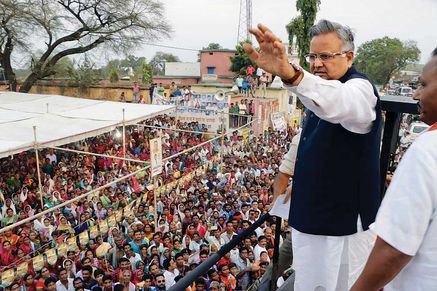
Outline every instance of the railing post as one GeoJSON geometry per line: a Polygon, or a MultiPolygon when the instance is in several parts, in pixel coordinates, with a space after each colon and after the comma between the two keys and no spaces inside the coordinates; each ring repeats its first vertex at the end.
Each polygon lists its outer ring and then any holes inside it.
{"type": "Polygon", "coordinates": [[[272,291],[276,290],[276,284],[278,277],[278,273],[277,275],[278,270],[279,254],[279,248],[281,232],[281,226],[282,220],[280,217],[276,216],[276,222],[274,246],[273,260],[272,271],[272,277],[270,283],[270,290],[272,291]]]}
{"type": "Polygon", "coordinates": [[[247,229],[240,234],[235,237],[228,243],[223,246],[214,254],[209,257],[209,258],[187,274],[167,291],[179,291],[184,290],[193,282],[199,277],[205,273],[227,253],[240,243],[243,239],[247,237],[259,227],[268,219],[271,217],[269,213],[267,213],[262,216],[256,221],[247,229]]]}
{"type": "Polygon", "coordinates": [[[380,190],[381,198],[384,198],[386,177],[388,170],[391,155],[394,151],[398,136],[399,129],[401,118],[401,114],[397,112],[386,111],[386,117],[384,127],[380,160],[380,173],[381,181],[380,190]]]}

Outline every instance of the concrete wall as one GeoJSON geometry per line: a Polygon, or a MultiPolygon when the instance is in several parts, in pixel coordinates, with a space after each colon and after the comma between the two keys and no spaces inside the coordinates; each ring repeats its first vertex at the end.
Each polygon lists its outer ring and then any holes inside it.
{"type": "Polygon", "coordinates": [[[200,63],[198,62],[165,62],[165,75],[168,76],[200,76],[200,63]]]}
{"type": "MultiPolygon", "coordinates": [[[[31,88],[30,93],[60,95],[92,99],[103,100],[119,101],[119,97],[123,91],[125,94],[127,101],[132,101],[133,96],[132,93],[132,88],[130,84],[123,84],[116,86],[106,86],[100,85],[81,90],[80,88],[67,86],[60,84],[39,84],[35,85],[31,88]]],[[[148,87],[142,86],[140,91],[143,96],[146,103],[150,103],[148,87]]]]}
{"type": "Polygon", "coordinates": [[[179,87],[185,86],[197,83],[199,79],[195,78],[177,78],[179,77],[172,78],[166,77],[162,77],[156,76],[158,77],[153,77],[153,83],[157,83],[157,84],[161,83],[165,86],[170,86],[172,82],[176,82],[174,83],[179,87]]]}

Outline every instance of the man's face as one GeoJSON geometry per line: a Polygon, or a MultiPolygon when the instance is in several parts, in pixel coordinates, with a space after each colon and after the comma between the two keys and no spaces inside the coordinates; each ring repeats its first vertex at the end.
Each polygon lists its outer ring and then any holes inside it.
{"type": "Polygon", "coordinates": [[[74,280],[73,284],[75,289],[80,288],[78,287],[83,287],[82,281],[79,279],[75,279],[77,280],[74,280]]]}
{"type": "MultiPolygon", "coordinates": [[[[314,62],[310,63],[310,72],[315,75],[327,80],[337,80],[341,78],[352,64],[353,58],[353,52],[348,52],[345,54],[336,56],[332,59],[324,62],[317,58],[314,62]]],[[[316,36],[312,38],[310,45],[310,53],[320,54],[321,53],[336,53],[344,51],[343,43],[335,32],[328,33],[322,34],[316,36]]]]}
{"type": "Polygon", "coordinates": [[[87,270],[83,270],[82,274],[83,276],[84,281],[88,281],[90,279],[91,275],[89,271],[87,270]]]}
{"type": "Polygon", "coordinates": [[[166,287],[165,286],[165,280],[164,276],[158,276],[156,279],[156,283],[157,287],[162,288],[166,287]]]}
{"type": "Polygon", "coordinates": [[[158,267],[156,265],[152,265],[150,269],[150,271],[152,274],[156,274],[158,271],[158,267]]]}
{"type": "Polygon", "coordinates": [[[49,283],[47,286],[47,290],[50,291],[55,291],[56,289],[56,284],[53,282],[49,283]]]}
{"type": "Polygon", "coordinates": [[[259,245],[262,247],[265,247],[266,245],[266,239],[262,239],[259,241],[259,245]]]}
{"type": "Polygon", "coordinates": [[[67,272],[64,270],[59,273],[60,279],[62,281],[67,281],[67,272]]]}
{"type": "Polygon", "coordinates": [[[419,105],[420,117],[421,121],[431,125],[437,121],[437,57],[433,57],[430,62],[428,62],[424,68],[420,78],[421,87],[417,89],[413,97],[415,99],[419,101],[419,105]]]}
{"type": "Polygon", "coordinates": [[[183,267],[184,263],[184,260],[182,256],[178,257],[176,260],[176,264],[178,268],[179,268],[183,267]]]}
{"type": "Polygon", "coordinates": [[[103,284],[104,284],[104,288],[107,289],[113,289],[111,288],[112,286],[112,280],[105,280],[103,284]]]}
{"type": "Polygon", "coordinates": [[[136,241],[140,241],[141,239],[141,232],[136,232],[135,235],[135,239],[136,241]]]}
{"type": "Polygon", "coordinates": [[[128,269],[130,264],[129,262],[124,261],[122,262],[121,263],[120,268],[123,270],[128,269]]]}

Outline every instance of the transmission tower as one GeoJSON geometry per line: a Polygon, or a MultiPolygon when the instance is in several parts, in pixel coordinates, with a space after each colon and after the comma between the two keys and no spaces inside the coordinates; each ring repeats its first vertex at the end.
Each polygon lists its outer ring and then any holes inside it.
{"type": "Polygon", "coordinates": [[[251,41],[252,39],[251,35],[249,32],[249,28],[251,28],[252,24],[252,0],[240,0],[240,9],[239,20],[238,31],[237,44],[240,44],[239,43],[247,40],[251,41]]]}

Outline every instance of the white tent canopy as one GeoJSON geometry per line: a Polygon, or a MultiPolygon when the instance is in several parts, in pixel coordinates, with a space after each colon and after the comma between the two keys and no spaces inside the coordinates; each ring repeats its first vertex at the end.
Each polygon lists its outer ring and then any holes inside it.
{"type": "Polygon", "coordinates": [[[54,95],[27,94],[11,92],[0,92],[0,158],[1,158],[34,148],[34,137],[33,126],[36,126],[37,141],[40,147],[49,146],[59,146],[111,131],[123,123],[123,107],[125,110],[125,124],[134,124],[151,117],[169,112],[174,109],[174,106],[166,105],[150,105],[123,103],[108,101],[85,99],[54,95]]]}

